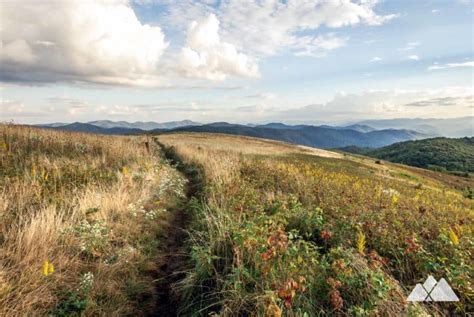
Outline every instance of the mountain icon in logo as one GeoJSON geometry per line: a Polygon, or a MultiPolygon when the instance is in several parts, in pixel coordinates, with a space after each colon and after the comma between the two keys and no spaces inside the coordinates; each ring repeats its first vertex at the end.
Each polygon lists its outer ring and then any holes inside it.
{"type": "Polygon", "coordinates": [[[416,284],[416,285],[408,297],[406,301],[415,302],[429,301],[442,302],[448,302],[459,301],[459,299],[445,279],[443,278],[438,282],[430,274],[423,284],[416,284]]]}

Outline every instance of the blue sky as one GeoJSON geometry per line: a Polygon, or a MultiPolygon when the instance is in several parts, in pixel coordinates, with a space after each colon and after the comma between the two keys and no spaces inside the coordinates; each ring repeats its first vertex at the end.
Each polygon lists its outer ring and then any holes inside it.
{"type": "Polygon", "coordinates": [[[339,123],[365,119],[413,117],[438,118],[457,117],[473,115],[473,44],[473,1],[377,1],[321,0],[287,1],[136,1],[113,0],[103,1],[40,2],[1,2],[0,95],[0,115],[2,120],[26,123],[88,121],[102,119],[137,121],[163,121],[189,119],[197,121],[261,122],[276,121],[305,123],[318,122],[339,123]]]}

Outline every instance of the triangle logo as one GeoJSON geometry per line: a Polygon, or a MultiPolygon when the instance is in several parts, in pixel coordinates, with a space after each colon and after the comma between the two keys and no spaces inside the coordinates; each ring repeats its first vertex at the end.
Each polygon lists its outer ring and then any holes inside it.
{"type": "Polygon", "coordinates": [[[447,282],[443,277],[436,285],[429,295],[434,301],[444,301],[446,302],[459,301],[459,299],[447,282]]]}
{"type": "Polygon", "coordinates": [[[413,302],[433,301],[440,302],[448,302],[459,301],[459,299],[445,279],[443,278],[438,282],[430,274],[423,284],[423,285],[418,283],[409,295],[406,301],[413,302]]]}

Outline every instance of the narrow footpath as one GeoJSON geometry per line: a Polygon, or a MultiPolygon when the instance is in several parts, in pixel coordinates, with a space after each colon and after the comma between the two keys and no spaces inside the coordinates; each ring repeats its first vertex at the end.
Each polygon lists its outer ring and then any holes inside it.
{"type": "Polygon", "coordinates": [[[179,310],[181,301],[179,295],[176,291],[176,284],[186,276],[186,271],[189,267],[189,251],[186,244],[188,237],[187,229],[190,221],[191,215],[189,208],[190,201],[200,193],[201,183],[195,170],[184,165],[175,154],[173,150],[156,141],[161,147],[165,156],[172,164],[176,165],[178,170],[185,176],[188,181],[186,187],[186,197],[176,208],[168,210],[168,219],[163,225],[163,231],[161,244],[158,252],[159,256],[157,260],[158,274],[156,287],[158,295],[156,305],[156,310],[150,314],[150,316],[163,317],[180,316],[179,310]]]}

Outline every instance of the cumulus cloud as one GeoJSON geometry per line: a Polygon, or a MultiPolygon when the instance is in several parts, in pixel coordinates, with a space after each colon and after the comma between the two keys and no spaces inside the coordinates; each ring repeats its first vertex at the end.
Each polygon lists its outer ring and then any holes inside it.
{"type": "Polygon", "coordinates": [[[450,68],[465,68],[474,67],[474,61],[466,61],[468,62],[450,63],[449,63],[441,65],[436,63],[431,66],[428,67],[429,72],[430,71],[435,70],[440,70],[450,68]]]}
{"type": "Polygon", "coordinates": [[[348,37],[336,36],[334,32],[316,33],[321,26],[332,29],[360,24],[371,25],[380,25],[396,17],[396,14],[381,15],[374,12],[378,0],[330,0],[283,1],[275,0],[256,1],[248,0],[209,1],[136,0],[141,5],[151,2],[162,6],[163,10],[157,13],[157,21],[160,26],[142,23],[133,11],[132,0],[73,0],[69,1],[0,1],[0,18],[2,25],[0,32],[0,81],[28,83],[80,82],[146,86],[175,86],[193,80],[185,80],[182,76],[213,80],[222,80],[232,76],[259,77],[258,60],[263,57],[288,52],[300,56],[324,57],[329,52],[346,45],[348,37]],[[185,31],[188,26],[184,46],[174,31],[185,31]],[[173,36],[172,46],[167,39],[163,30],[169,31],[173,36]]]}
{"type": "Polygon", "coordinates": [[[193,21],[188,28],[186,46],[182,50],[182,66],[185,73],[191,77],[203,78],[211,80],[223,80],[229,75],[249,77],[259,77],[258,67],[255,61],[246,55],[237,51],[236,47],[230,43],[221,41],[219,34],[219,21],[214,14],[210,14],[207,18],[199,22],[193,21]]]}
{"type": "MultiPolygon", "coordinates": [[[[224,40],[231,41],[239,49],[243,49],[248,53],[259,57],[279,54],[286,48],[294,50],[301,46],[301,42],[317,38],[314,34],[305,40],[301,39],[323,26],[333,29],[360,24],[376,26],[387,22],[396,17],[398,14],[380,15],[375,12],[376,0],[363,1],[337,0],[328,1],[316,0],[297,1],[293,0],[286,1],[270,0],[263,1],[241,0],[218,1],[215,5],[211,6],[201,1],[184,0],[177,2],[173,2],[164,15],[167,24],[179,27],[185,21],[193,20],[197,17],[204,18],[210,13],[214,13],[221,22],[221,35],[224,40]]],[[[165,4],[169,4],[170,0],[160,0],[165,4]]]]}
{"type": "Polygon", "coordinates": [[[168,44],[160,27],[143,24],[138,20],[128,1],[122,0],[98,1],[43,1],[39,3],[28,1],[0,1],[0,17],[2,24],[0,31],[0,61],[1,65],[0,78],[5,81],[30,81],[34,82],[77,81],[118,84],[130,82],[155,72],[157,64],[168,44]]]}
{"type": "Polygon", "coordinates": [[[420,58],[418,55],[411,55],[407,57],[409,58],[408,59],[417,61],[421,59],[420,58]]]}

